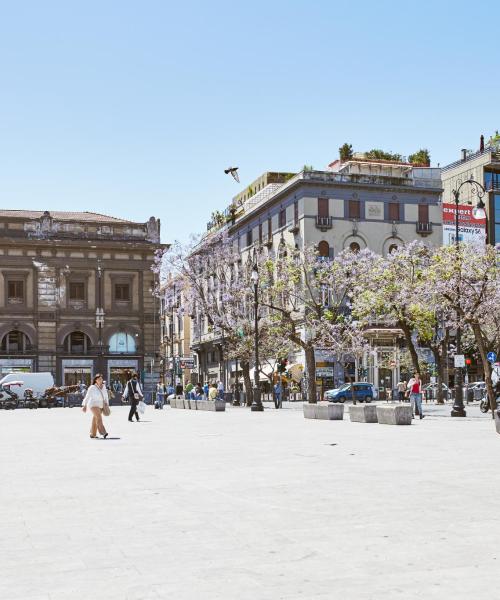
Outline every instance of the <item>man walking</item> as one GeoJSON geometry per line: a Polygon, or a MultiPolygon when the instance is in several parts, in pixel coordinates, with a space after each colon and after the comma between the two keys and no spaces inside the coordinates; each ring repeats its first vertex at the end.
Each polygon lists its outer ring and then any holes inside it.
{"type": "Polygon", "coordinates": [[[420,419],[424,418],[422,411],[422,384],[419,373],[415,372],[414,376],[410,380],[407,386],[410,391],[410,400],[414,416],[418,412],[420,419]]]}
{"type": "Polygon", "coordinates": [[[224,385],[222,381],[219,381],[217,385],[218,395],[219,399],[222,400],[224,399],[224,385]]]}
{"type": "Polygon", "coordinates": [[[131,423],[135,414],[137,423],[140,420],[137,408],[138,403],[143,399],[143,395],[139,381],[136,373],[134,373],[131,379],[127,382],[123,396],[124,400],[125,399],[129,398],[131,406],[128,419],[131,423]]]}
{"type": "Polygon", "coordinates": [[[397,386],[398,392],[398,398],[399,402],[404,402],[406,390],[407,390],[407,385],[406,381],[403,379],[398,382],[397,386]]]}
{"type": "Polygon", "coordinates": [[[278,409],[282,407],[282,386],[281,381],[279,381],[275,384],[274,389],[274,398],[275,408],[278,409]]]}

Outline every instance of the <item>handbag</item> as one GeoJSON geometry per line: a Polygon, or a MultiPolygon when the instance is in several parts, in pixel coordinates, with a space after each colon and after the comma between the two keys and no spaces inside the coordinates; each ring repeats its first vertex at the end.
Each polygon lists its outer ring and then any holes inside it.
{"type": "Polygon", "coordinates": [[[138,412],[142,414],[144,414],[144,413],[146,409],[146,404],[141,400],[138,404],[138,412]]]}
{"type": "Polygon", "coordinates": [[[106,401],[103,394],[101,389],[99,388],[98,388],[103,400],[103,404],[102,413],[104,416],[109,416],[111,412],[110,409],[109,405],[106,401]]]}

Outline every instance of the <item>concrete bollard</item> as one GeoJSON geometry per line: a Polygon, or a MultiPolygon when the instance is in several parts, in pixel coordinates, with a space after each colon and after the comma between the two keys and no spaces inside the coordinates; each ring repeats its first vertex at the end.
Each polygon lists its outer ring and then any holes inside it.
{"type": "Polygon", "coordinates": [[[368,404],[362,404],[357,405],[351,405],[349,409],[350,422],[374,423],[378,423],[377,412],[377,405],[368,404]]]}
{"type": "Polygon", "coordinates": [[[343,420],[344,408],[344,404],[334,404],[326,402],[318,402],[317,404],[303,403],[303,410],[304,418],[310,419],[327,420],[343,420]]]}
{"type": "Polygon", "coordinates": [[[408,404],[386,404],[384,405],[380,405],[376,407],[377,411],[377,419],[380,424],[399,425],[411,425],[412,417],[412,407],[408,404]]]}

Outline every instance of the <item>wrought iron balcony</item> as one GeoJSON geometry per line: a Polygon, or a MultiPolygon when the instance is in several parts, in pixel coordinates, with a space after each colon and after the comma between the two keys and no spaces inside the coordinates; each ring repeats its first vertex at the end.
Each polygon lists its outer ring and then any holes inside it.
{"type": "Polygon", "coordinates": [[[323,216],[316,216],[316,226],[322,230],[324,230],[332,228],[333,222],[333,221],[332,217],[328,216],[327,217],[323,216]]]}
{"type": "Polygon", "coordinates": [[[417,222],[416,225],[416,232],[419,234],[424,236],[429,235],[432,233],[432,223],[430,222],[417,222]]]}

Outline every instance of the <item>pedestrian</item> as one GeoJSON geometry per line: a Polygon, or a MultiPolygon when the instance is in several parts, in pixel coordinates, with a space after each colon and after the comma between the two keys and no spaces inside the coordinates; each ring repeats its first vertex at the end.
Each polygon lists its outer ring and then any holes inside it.
{"type": "Polygon", "coordinates": [[[407,382],[403,379],[402,379],[398,382],[397,386],[398,392],[398,398],[399,402],[404,402],[405,398],[405,394],[407,389],[407,382]]]}
{"type": "Polygon", "coordinates": [[[408,381],[407,387],[410,392],[410,401],[412,406],[413,416],[418,413],[421,419],[425,418],[422,412],[422,384],[419,373],[415,372],[414,376],[408,381]]]}
{"type": "Polygon", "coordinates": [[[194,390],[195,400],[201,400],[204,398],[203,391],[201,384],[201,383],[198,382],[196,385],[194,390]]]}
{"type": "Polygon", "coordinates": [[[123,399],[129,399],[131,406],[128,419],[131,423],[135,414],[137,423],[140,419],[137,409],[138,403],[143,399],[143,395],[141,387],[139,382],[137,373],[134,373],[131,379],[127,383],[124,390],[123,399]]]}
{"type": "Polygon", "coordinates": [[[218,395],[219,399],[222,400],[224,399],[224,385],[222,381],[219,381],[217,385],[218,395]]]}
{"type": "Polygon", "coordinates": [[[281,381],[279,381],[275,384],[274,389],[274,398],[275,408],[278,409],[282,407],[282,386],[281,381]]]}
{"type": "Polygon", "coordinates": [[[181,384],[177,384],[175,390],[175,397],[178,398],[183,398],[184,396],[183,387],[181,384]]]}
{"type": "Polygon", "coordinates": [[[209,385],[207,381],[203,386],[203,390],[205,398],[206,399],[208,399],[209,395],[209,385]]]}
{"type": "Polygon", "coordinates": [[[100,374],[96,374],[91,385],[88,389],[82,403],[82,411],[86,412],[88,407],[92,413],[92,420],[90,432],[90,438],[97,438],[97,431],[102,435],[104,439],[108,436],[102,420],[103,410],[109,415],[109,399],[107,391],[103,381],[103,376],[100,374]]]}
{"type": "Polygon", "coordinates": [[[156,397],[155,408],[159,409],[163,409],[164,405],[165,387],[163,381],[164,380],[160,380],[157,385],[156,388],[156,397]]]}
{"type": "Polygon", "coordinates": [[[216,400],[218,396],[218,392],[216,384],[214,383],[215,384],[211,384],[208,394],[208,399],[212,401],[214,401],[216,400]]]}

